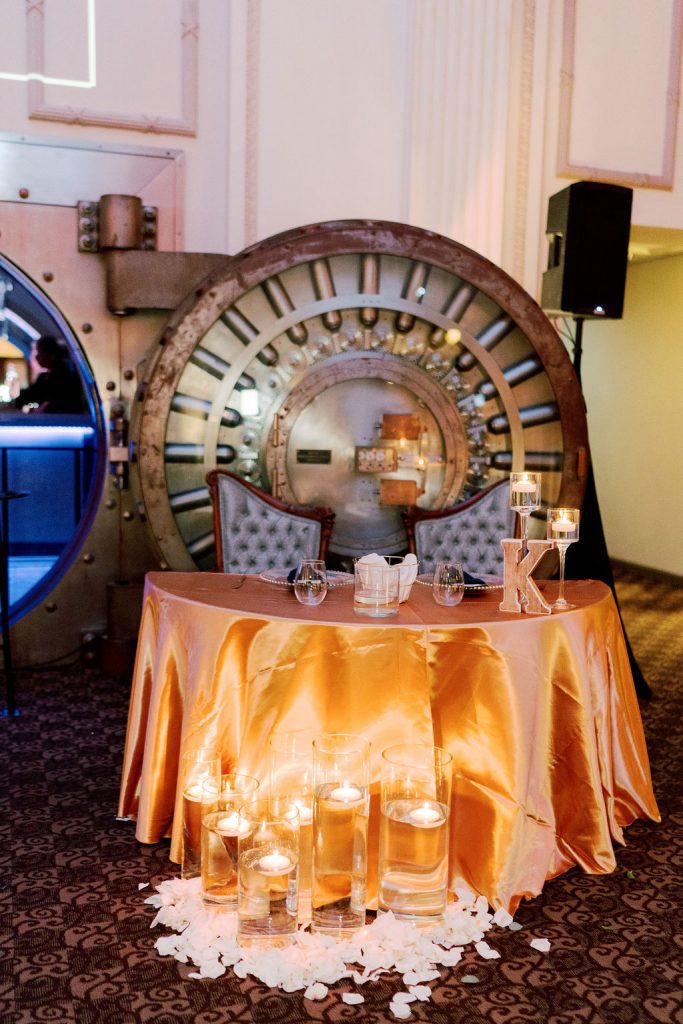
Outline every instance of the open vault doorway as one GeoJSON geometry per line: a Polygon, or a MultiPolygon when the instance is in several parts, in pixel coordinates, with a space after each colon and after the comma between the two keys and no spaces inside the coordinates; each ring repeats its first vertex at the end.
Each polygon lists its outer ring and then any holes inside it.
{"type": "Polygon", "coordinates": [[[0,393],[4,401],[0,418],[0,485],[3,491],[29,491],[24,498],[8,503],[8,541],[9,613],[11,622],[17,622],[50,592],[71,566],[96,515],[106,469],[106,437],[103,408],[90,364],[64,315],[35,282],[19,267],[0,253],[0,393]],[[58,338],[81,388],[81,401],[69,412],[45,412],[6,404],[8,400],[16,402],[17,389],[33,382],[41,371],[34,358],[35,341],[46,336],[58,338]]]}

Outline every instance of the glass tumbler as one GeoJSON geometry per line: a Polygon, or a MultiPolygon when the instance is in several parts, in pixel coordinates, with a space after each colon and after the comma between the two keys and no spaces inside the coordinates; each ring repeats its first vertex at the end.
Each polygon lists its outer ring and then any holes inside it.
{"type": "Polygon", "coordinates": [[[438,923],[445,911],[448,892],[448,861],[452,755],[442,748],[416,744],[390,746],[382,752],[381,805],[378,872],[380,909],[393,912],[397,917],[421,924],[438,923]]]}
{"type": "Polygon", "coordinates": [[[354,592],[353,607],[355,614],[377,618],[389,617],[397,614],[399,609],[400,585],[400,564],[363,562],[357,559],[354,564],[354,592]]]}
{"type": "Polygon", "coordinates": [[[432,591],[435,602],[443,606],[454,606],[460,603],[464,595],[464,572],[462,564],[458,562],[441,561],[436,563],[433,578],[432,591]]]}
{"type": "Polygon", "coordinates": [[[328,589],[328,583],[325,562],[321,560],[307,559],[301,559],[298,564],[295,574],[293,587],[295,596],[300,603],[309,606],[317,606],[325,599],[328,589]]]}

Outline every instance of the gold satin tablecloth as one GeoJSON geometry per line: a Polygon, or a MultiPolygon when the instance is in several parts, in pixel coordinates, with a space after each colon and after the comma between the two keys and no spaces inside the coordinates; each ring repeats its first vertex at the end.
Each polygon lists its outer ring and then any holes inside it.
{"type": "MultiPolygon", "coordinates": [[[[181,753],[197,745],[221,748],[224,768],[266,778],[269,734],[275,730],[311,728],[316,732],[350,732],[364,735],[372,744],[373,799],[371,812],[369,889],[375,896],[380,758],[383,748],[402,741],[445,746],[454,756],[450,860],[450,887],[465,884],[494,905],[514,911],[521,899],[539,894],[545,881],[576,865],[591,873],[608,873],[616,867],[612,842],[624,843],[622,829],[636,818],[658,819],[640,716],[617,610],[610,589],[596,581],[567,583],[567,595],[577,608],[547,617],[499,613],[500,590],[468,597],[454,609],[435,605],[429,587],[416,583],[394,620],[358,618],[352,610],[352,586],[333,588],[319,607],[303,607],[286,588],[251,577],[198,573],[150,573],[147,577],[132,690],[118,814],[137,819],[136,837],[147,844],[171,836],[171,860],[181,860],[181,821],[178,770],[181,753]]],[[[551,600],[556,583],[542,583],[551,600]]]]}

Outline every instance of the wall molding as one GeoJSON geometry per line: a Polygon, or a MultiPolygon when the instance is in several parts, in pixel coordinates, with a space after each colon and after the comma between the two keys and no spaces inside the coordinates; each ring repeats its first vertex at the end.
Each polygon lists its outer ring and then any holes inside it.
{"type": "Polygon", "coordinates": [[[244,217],[244,247],[254,244],[258,239],[258,191],[259,112],[259,80],[261,36],[261,11],[260,0],[250,0],[247,5],[246,38],[246,47],[245,144],[244,217]]]}
{"type": "Polygon", "coordinates": [[[572,115],[577,0],[564,0],[564,13],[560,86],[557,171],[558,176],[603,181],[635,187],[646,187],[672,190],[674,183],[676,138],[680,95],[681,51],[683,40],[683,0],[673,0],[670,43],[664,138],[662,154],[661,170],[659,174],[641,173],[572,163],[569,152],[572,115]]]}
{"type": "Polygon", "coordinates": [[[536,0],[524,0],[517,9],[519,16],[518,35],[514,52],[518,54],[516,67],[511,71],[509,124],[517,126],[513,138],[507,201],[508,209],[504,224],[509,224],[509,230],[503,252],[508,256],[508,265],[505,269],[519,282],[523,282],[526,268],[529,200],[529,182],[531,158],[531,127],[533,112],[534,56],[536,41],[536,0]]]}
{"type": "MultiPolygon", "coordinates": [[[[83,106],[59,106],[46,103],[44,81],[33,78],[28,81],[28,117],[33,119],[138,131],[150,134],[169,134],[195,136],[197,131],[198,87],[198,39],[199,33],[198,0],[182,0],[180,26],[181,50],[181,117],[173,118],[144,113],[134,115],[123,113],[101,111],[83,106]]],[[[26,0],[27,38],[27,65],[29,73],[43,76],[45,65],[45,6],[48,0],[26,0]]]]}

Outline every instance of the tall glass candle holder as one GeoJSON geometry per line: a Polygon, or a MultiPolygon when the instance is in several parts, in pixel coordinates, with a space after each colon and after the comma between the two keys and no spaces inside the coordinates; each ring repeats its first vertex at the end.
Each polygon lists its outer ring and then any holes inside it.
{"type": "Polygon", "coordinates": [[[511,472],[509,480],[510,486],[509,507],[518,514],[520,521],[522,544],[522,557],[527,553],[528,529],[528,522],[530,514],[541,506],[541,473],[535,472],[511,472]]]}
{"type": "Polygon", "coordinates": [[[238,917],[237,940],[240,945],[266,948],[284,946],[292,942],[297,930],[298,905],[299,809],[290,801],[269,797],[254,800],[244,804],[239,813],[241,824],[238,846],[238,917]]]}
{"type": "Polygon", "coordinates": [[[382,753],[381,806],[378,873],[380,909],[393,912],[397,917],[425,925],[439,922],[446,908],[448,889],[448,858],[452,755],[443,749],[426,745],[406,744],[389,747],[382,753]]]}
{"type": "Polygon", "coordinates": [[[241,773],[222,774],[218,788],[212,779],[202,785],[201,873],[203,902],[209,906],[237,907],[237,884],[238,838],[243,825],[239,817],[239,811],[245,802],[255,796],[260,784],[257,779],[241,773]]]}
{"type": "Polygon", "coordinates": [[[194,748],[183,754],[181,761],[181,776],[183,819],[183,844],[181,870],[183,879],[200,876],[201,848],[202,789],[205,782],[212,782],[217,790],[219,785],[221,770],[221,760],[220,753],[216,748],[194,748]]]}
{"type": "Polygon", "coordinates": [[[547,539],[552,540],[558,550],[560,570],[558,598],[552,606],[553,611],[562,611],[570,609],[576,606],[566,601],[564,594],[565,582],[565,566],[566,552],[571,543],[578,541],[579,537],[580,510],[575,508],[552,508],[547,511],[547,539]]]}
{"type": "Polygon", "coordinates": [[[300,829],[299,868],[299,921],[303,924],[309,922],[311,917],[312,836],[314,785],[313,774],[313,733],[305,730],[274,732],[270,738],[270,789],[275,798],[290,798],[298,808],[300,829]]]}
{"type": "Polygon", "coordinates": [[[311,922],[313,930],[341,937],[350,935],[365,924],[367,877],[367,838],[369,811],[369,742],[361,737],[345,734],[328,734],[316,739],[313,744],[315,789],[313,829],[312,912],[311,922]]]}

